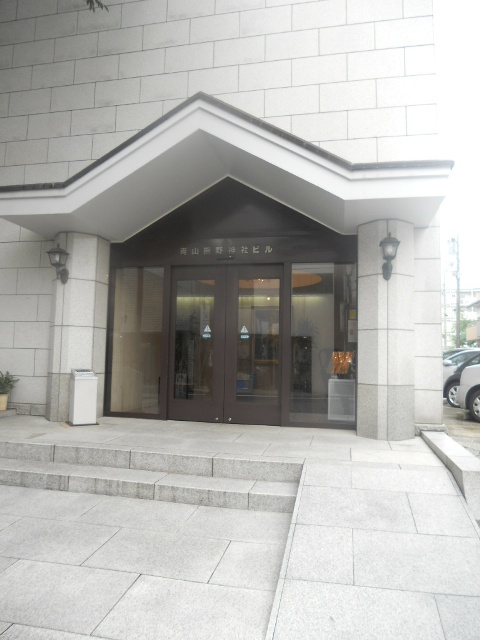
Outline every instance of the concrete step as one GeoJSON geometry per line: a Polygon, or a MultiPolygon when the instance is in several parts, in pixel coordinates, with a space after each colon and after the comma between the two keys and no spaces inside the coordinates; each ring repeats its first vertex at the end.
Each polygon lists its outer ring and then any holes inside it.
{"type": "Polygon", "coordinates": [[[293,511],[302,462],[276,459],[263,460],[258,457],[242,457],[227,455],[198,455],[101,446],[72,445],[5,441],[0,443],[0,484],[158,500],[221,507],[286,512],[293,511]]]}
{"type": "Polygon", "coordinates": [[[190,475],[286,482],[295,482],[300,479],[304,459],[231,454],[193,454],[177,450],[173,451],[135,447],[124,447],[94,444],[55,444],[0,440],[0,458],[4,458],[86,465],[165,472],[190,475]]]}

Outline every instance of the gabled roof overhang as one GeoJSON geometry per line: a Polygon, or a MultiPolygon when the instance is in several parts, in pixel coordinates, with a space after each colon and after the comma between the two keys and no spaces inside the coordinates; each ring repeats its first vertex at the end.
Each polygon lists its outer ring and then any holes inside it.
{"type": "Polygon", "coordinates": [[[204,94],[197,94],[64,183],[0,187],[0,216],[50,239],[63,230],[99,235],[112,241],[123,241],[221,180],[230,177],[343,234],[356,234],[358,225],[372,220],[398,218],[420,227],[428,225],[438,209],[445,194],[446,181],[453,165],[451,161],[434,161],[358,164],[351,164],[315,146],[204,94]]]}

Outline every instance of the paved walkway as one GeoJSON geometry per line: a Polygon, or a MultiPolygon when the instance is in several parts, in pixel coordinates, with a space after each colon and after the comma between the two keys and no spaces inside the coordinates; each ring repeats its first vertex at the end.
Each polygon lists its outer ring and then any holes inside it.
{"type": "Polygon", "coordinates": [[[163,451],[226,453],[259,457],[282,456],[304,459],[305,463],[293,517],[289,514],[208,507],[95,495],[0,486],[0,638],[11,640],[77,640],[88,637],[125,640],[264,640],[330,639],[335,640],[478,640],[480,636],[480,532],[449,472],[419,437],[405,442],[382,442],[359,438],[351,431],[171,422],[102,418],[99,427],[69,427],[39,418],[17,416],[0,420],[0,440],[60,443],[87,443],[105,446],[140,446],[163,451]]]}

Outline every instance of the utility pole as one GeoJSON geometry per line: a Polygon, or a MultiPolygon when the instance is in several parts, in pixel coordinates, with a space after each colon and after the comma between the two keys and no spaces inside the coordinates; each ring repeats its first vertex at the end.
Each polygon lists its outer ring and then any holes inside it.
{"type": "Polygon", "coordinates": [[[455,344],[456,348],[460,348],[460,261],[459,240],[458,235],[449,239],[450,249],[449,253],[453,255],[455,261],[454,264],[454,275],[456,279],[456,335],[455,344]]]}

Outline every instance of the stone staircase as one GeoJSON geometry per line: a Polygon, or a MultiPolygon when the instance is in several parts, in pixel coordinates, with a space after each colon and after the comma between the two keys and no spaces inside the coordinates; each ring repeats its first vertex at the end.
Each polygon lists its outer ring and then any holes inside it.
{"type": "Polygon", "coordinates": [[[0,484],[35,488],[109,495],[220,507],[285,512],[293,511],[303,461],[285,458],[262,458],[258,456],[242,456],[231,454],[195,454],[103,445],[77,444],[56,444],[10,441],[0,441],[0,484]]]}

